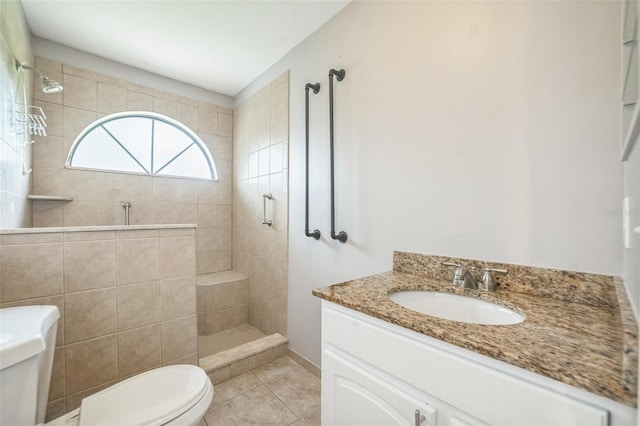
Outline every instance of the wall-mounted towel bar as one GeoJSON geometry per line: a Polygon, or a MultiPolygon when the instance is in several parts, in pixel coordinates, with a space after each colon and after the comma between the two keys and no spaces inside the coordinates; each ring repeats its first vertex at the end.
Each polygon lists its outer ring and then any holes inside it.
{"type": "Polygon", "coordinates": [[[330,117],[330,150],[331,190],[331,238],[340,241],[341,243],[345,243],[348,237],[346,232],[340,231],[337,235],[335,232],[335,192],[334,185],[335,181],[334,160],[334,119],[333,96],[333,77],[335,76],[338,81],[342,81],[345,76],[345,69],[336,70],[332,68],[329,72],[329,95],[330,117]]]}
{"type": "Polygon", "coordinates": [[[305,86],[305,138],[306,160],[305,189],[305,235],[308,237],[312,237],[318,241],[321,235],[320,231],[316,228],[313,232],[309,232],[309,89],[312,89],[314,94],[318,93],[320,89],[320,84],[318,83],[314,84],[308,83],[305,86]]]}
{"type": "Polygon", "coordinates": [[[263,220],[262,224],[265,225],[272,226],[272,221],[270,218],[269,221],[266,217],[266,201],[267,199],[272,200],[273,198],[272,193],[267,193],[269,194],[263,194],[263,220]]]}

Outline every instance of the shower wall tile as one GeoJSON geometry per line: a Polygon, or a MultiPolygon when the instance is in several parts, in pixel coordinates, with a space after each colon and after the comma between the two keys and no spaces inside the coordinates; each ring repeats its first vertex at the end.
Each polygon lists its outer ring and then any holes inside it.
{"type": "Polygon", "coordinates": [[[123,88],[101,83],[98,83],[97,88],[97,112],[104,113],[114,113],[124,111],[126,111],[126,90],[123,88]]]}
{"type": "MultiPolygon", "coordinates": [[[[287,275],[286,260],[288,185],[288,102],[289,95],[287,72],[237,108],[234,113],[233,174],[233,213],[224,218],[232,220],[233,236],[219,233],[218,250],[231,245],[233,253],[233,269],[249,277],[248,291],[248,313],[238,310],[235,315],[241,318],[246,314],[250,323],[265,333],[278,332],[286,336],[287,275]],[[267,217],[273,221],[272,227],[262,225],[263,215],[262,194],[271,193],[274,198],[267,203],[267,217]]],[[[218,201],[225,200],[227,196],[219,185],[218,201]]]]}
{"type": "Polygon", "coordinates": [[[64,75],[62,82],[64,89],[62,93],[63,95],[63,104],[66,106],[92,111],[96,111],[97,107],[97,80],[95,79],[91,80],[74,76],[67,72],[64,75]]]}

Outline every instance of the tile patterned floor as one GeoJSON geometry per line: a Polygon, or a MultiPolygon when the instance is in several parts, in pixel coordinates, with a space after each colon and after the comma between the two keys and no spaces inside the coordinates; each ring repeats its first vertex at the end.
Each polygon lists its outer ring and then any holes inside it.
{"type": "Polygon", "coordinates": [[[241,426],[249,425],[290,426],[320,426],[320,379],[289,358],[283,357],[273,362],[214,386],[214,399],[200,426],[241,426]]]}

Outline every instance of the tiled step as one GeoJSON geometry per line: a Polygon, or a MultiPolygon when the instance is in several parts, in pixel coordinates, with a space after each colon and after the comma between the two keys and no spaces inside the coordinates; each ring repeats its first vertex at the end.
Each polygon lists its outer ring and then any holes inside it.
{"type": "Polygon", "coordinates": [[[277,333],[273,334],[200,359],[199,363],[201,368],[205,370],[214,385],[285,356],[287,347],[288,339],[277,333]]]}
{"type": "Polygon", "coordinates": [[[248,277],[234,271],[225,271],[214,273],[197,275],[196,286],[198,329],[198,335],[209,335],[242,325],[248,322],[248,277]]]}

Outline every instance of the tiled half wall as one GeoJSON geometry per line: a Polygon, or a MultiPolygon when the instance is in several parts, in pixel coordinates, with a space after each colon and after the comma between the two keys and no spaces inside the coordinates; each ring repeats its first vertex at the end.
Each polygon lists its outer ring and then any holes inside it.
{"type": "Polygon", "coordinates": [[[197,364],[196,298],[195,279],[195,227],[173,228],[125,230],[99,230],[87,232],[52,232],[0,234],[0,308],[28,305],[52,304],[60,310],[47,416],[48,421],[79,406],[82,398],[139,372],[164,365],[179,363],[197,364]]]}
{"type": "Polygon", "coordinates": [[[34,93],[34,103],[45,111],[48,118],[47,137],[37,137],[33,146],[33,194],[73,197],[72,202],[50,201],[33,201],[33,227],[112,225],[124,225],[124,212],[121,201],[131,201],[130,224],[165,224],[188,223],[197,224],[197,271],[201,274],[231,269],[232,219],[232,155],[233,111],[229,109],[131,83],[94,72],[36,57],[35,66],[46,75],[63,83],[65,91],[54,95],[46,95],[40,92],[34,93]],[[82,130],[97,119],[109,114],[124,111],[147,111],[156,112],[180,121],[196,133],[205,143],[213,156],[219,177],[218,182],[66,169],[64,165],[71,145],[82,130]]]}

